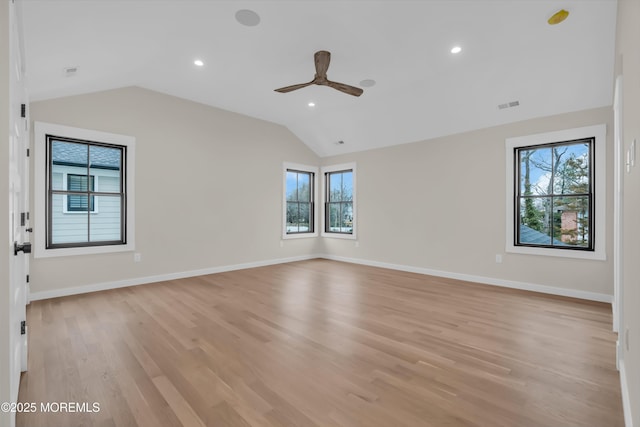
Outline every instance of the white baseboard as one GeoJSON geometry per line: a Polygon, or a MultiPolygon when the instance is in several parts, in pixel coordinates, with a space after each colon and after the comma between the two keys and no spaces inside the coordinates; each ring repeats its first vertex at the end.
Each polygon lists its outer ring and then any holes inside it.
{"type": "Polygon", "coordinates": [[[622,399],[624,415],[625,423],[625,427],[633,427],[633,423],[631,409],[631,403],[630,399],[625,367],[624,358],[619,361],[619,370],[621,387],[622,399]]]}
{"type": "Polygon", "coordinates": [[[555,287],[544,285],[499,279],[481,276],[450,272],[425,268],[394,264],[382,262],[324,254],[320,256],[326,259],[358,264],[415,273],[455,279],[472,282],[510,288],[530,291],[594,301],[609,303],[613,303],[613,297],[610,295],[592,292],[563,288],[555,287]]]}
{"type": "Polygon", "coordinates": [[[33,301],[98,291],[184,278],[258,267],[319,258],[384,268],[415,273],[468,281],[491,285],[557,295],[608,303],[612,303],[613,299],[611,295],[549,286],[543,285],[492,278],[403,265],[323,254],[311,254],[302,256],[253,262],[173,273],[92,284],[83,286],[30,293],[28,297],[28,301],[33,301]]]}
{"type": "Polygon", "coordinates": [[[65,288],[46,291],[41,291],[28,294],[28,300],[33,301],[66,296],[139,285],[145,284],[205,275],[231,271],[292,262],[320,258],[319,255],[312,254],[310,255],[269,260],[214,267],[202,269],[180,272],[135,278],[116,281],[99,283],[75,287],[65,288]]]}

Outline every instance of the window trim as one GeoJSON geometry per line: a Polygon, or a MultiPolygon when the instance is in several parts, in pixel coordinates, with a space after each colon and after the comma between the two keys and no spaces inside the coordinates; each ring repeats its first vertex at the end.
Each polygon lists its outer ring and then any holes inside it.
{"type": "Polygon", "coordinates": [[[121,252],[131,251],[135,250],[135,177],[134,173],[135,157],[135,137],[41,122],[34,122],[34,129],[34,179],[34,231],[33,236],[34,258],[40,258],[121,252]],[[47,194],[46,190],[47,176],[47,138],[50,134],[63,138],[82,140],[90,142],[103,143],[127,147],[124,162],[126,208],[125,239],[125,244],[112,244],[72,247],[46,248],[46,216],[47,194]]]}
{"type": "Polygon", "coordinates": [[[318,235],[318,179],[318,167],[288,162],[283,162],[283,169],[282,212],[282,239],[284,240],[317,237],[318,235]],[[309,232],[287,233],[287,224],[286,220],[287,212],[287,203],[286,196],[287,184],[286,179],[288,170],[300,172],[313,173],[313,179],[312,203],[313,209],[313,232],[309,232]]]}
{"type": "Polygon", "coordinates": [[[506,237],[505,252],[512,253],[596,260],[606,260],[606,142],[606,124],[601,124],[552,132],[509,138],[505,139],[506,175],[506,222],[506,237]],[[516,148],[539,146],[568,141],[579,140],[589,138],[594,138],[593,156],[592,160],[594,181],[592,185],[593,191],[593,250],[569,250],[558,248],[515,245],[515,226],[516,214],[515,210],[517,193],[517,188],[515,153],[516,148]]]}
{"type": "Polygon", "coordinates": [[[322,200],[321,219],[321,237],[344,239],[353,240],[357,240],[357,170],[355,161],[350,163],[338,164],[334,165],[324,166],[321,168],[322,186],[322,192],[323,196],[322,200]],[[346,171],[351,170],[353,174],[353,198],[352,202],[353,218],[353,229],[352,233],[328,232],[326,230],[326,209],[325,209],[327,202],[327,184],[326,173],[346,171]]]}

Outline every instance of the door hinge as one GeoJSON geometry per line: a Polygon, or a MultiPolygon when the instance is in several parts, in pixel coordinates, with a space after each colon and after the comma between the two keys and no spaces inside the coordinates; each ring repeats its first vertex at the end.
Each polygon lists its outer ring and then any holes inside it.
{"type": "Polygon", "coordinates": [[[22,320],[24,321],[21,321],[21,335],[25,335],[26,333],[26,321],[22,320]]]}
{"type": "Polygon", "coordinates": [[[29,157],[30,157],[30,150],[28,147],[26,151],[26,156],[29,157]]]}
{"type": "Polygon", "coordinates": [[[21,104],[21,116],[22,118],[26,118],[26,104],[21,104]]]}
{"type": "Polygon", "coordinates": [[[26,276],[26,283],[29,283],[30,281],[30,277],[28,273],[26,276]]]}

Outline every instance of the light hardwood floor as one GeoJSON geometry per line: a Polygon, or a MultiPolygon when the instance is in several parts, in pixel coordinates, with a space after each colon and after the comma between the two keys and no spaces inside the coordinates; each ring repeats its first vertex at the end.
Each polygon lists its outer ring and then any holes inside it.
{"type": "Polygon", "coordinates": [[[612,427],[624,425],[609,305],[324,260],[312,260],[35,302],[29,306],[30,350],[29,371],[21,377],[20,402],[98,402],[101,411],[93,413],[22,413],[16,418],[19,427],[134,426],[372,426],[453,426],[612,427]]]}

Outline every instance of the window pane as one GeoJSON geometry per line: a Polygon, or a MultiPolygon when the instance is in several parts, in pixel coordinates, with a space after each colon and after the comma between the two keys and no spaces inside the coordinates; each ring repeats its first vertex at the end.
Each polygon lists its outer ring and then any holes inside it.
{"type": "Polygon", "coordinates": [[[520,176],[520,191],[521,195],[545,195],[550,194],[550,182],[552,174],[552,149],[548,147],[535,149],[519,150],[520,176]]]}
{"type": "Polygon", "coordinates": [[[298,219],[299,215],[298,208],[298,203],[294,202],[287,202],[287,212],[286,225],[287,233],[294,233],[299,231],[298,226],[298,219]]]}
{"type": "Polygon", "coordinates": [[[342,191],[341,193],[342,185],[342,173],[329,173],[329,202],[333,202],[342,200],[342,191]]]}
{"type": "Polygon", "coordinates": [[[342,201],[353,201],[353,173],[350,171],[342,173],[342,201]]]}
{"type": "Polygon", "coordinates": [[[99,212],[90,216],[90,242],[121,240],[121,199],[119,195],[114,196],[95,196],[99,208],[99,212]]]}
{"type": "Polygon", "coordinates": [[[99,188],[94,191],[120,193],[121,189],[121,184],[122,150],[117,148],[104,147],[100,146],[90,146],[89,153],[90,162],[91,162],[90,174],[99,177],[99,188]]]}
{"type": "Polygon", "coordinates": [[[552,241],[552,231],[550,226],[551,222],[551,198],[544,197],[542,198],[520,198],[519,209],[520,207],[519,240],[519,244],[528,244],[551,245],[552,241]]]}
{"type": "Polygon", "coordinates": [[[340,217],[341,219],[340,210],[340,203],[331,203],[328,205],[329,231],[336,232],[340,232],[340,217]]]}
{"type": "Polygon", "coordinates": [[[60,194],[53,194],[53,204],[51,212],[52,228],[52,244],[73,243],[81,242],[85,244],[88,240],[88,213],[64,213],[63,205],[65,196],[60,194]]]}
{"type": "Polygon", "coordinates": [[[54,140],[51,143],[50,162],[52,177],[51,188],[55,190],[66,190],[63,185],[62,177],[64,173],[74,173],[82,175],[86,175],[88,155],[88,145],[54,140]]]}
{"type": "Polygon", "coordinates": [[[287,171],[286,176],[286,201],[298,201],[297,190],[297,178],[298,174],[295,172],[287,171]]]}
{"type": "Polygon", "coordinates": [[[309,202],[310,200],[310,174],[306,173],[298,173],[298,201],[309,202]]]}
{"type": "Polygon", "coordinates": [[[554,157],[556,160],[554,176],[554,194],[587,194],[589,191],[589,143],[578,143],[577,144],[567,145],[554,148],[554,157]]]}
{"type": "Polygon", "coordinates": [[[565,245],[589,247],[589,201],[588,197],[560,197],[554,199],[554,237],[565,245]]]}
{"type": "Polygon", "coordinates": [[[310,207],[308,203],[299,203],[299,218],[298,222],[299,224],[299,232],[307,232],[311,231],[310,226],[310,207]]]}
{"type": "Polygon", "coordinates": [[[353,215],[352,202],[342,203],[341,215],[341,232],[351,233],[353,229],[353,215]]]}

